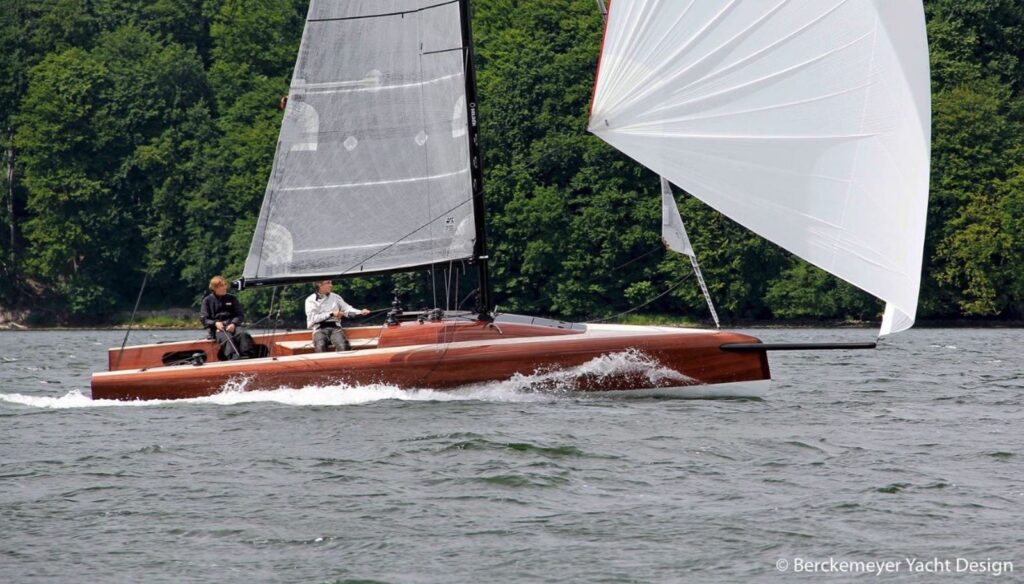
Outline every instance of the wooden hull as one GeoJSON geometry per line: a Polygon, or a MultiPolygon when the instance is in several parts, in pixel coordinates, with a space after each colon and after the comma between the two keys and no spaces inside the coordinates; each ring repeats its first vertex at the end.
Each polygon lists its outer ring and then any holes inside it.
{"type": "Polygon", "coordinates": [[[732,388],[739,395],[758,395],[765,390],[770,374],[764,351],[730,352],[720,350],[722,344],[759,342],[755,338],[737,333],[673,328],[591,324],[578,329],[519,323],[490,324],[472,321],[445,321],[432,323],[405,323],[391,327],[368,327],[346,330],[357,350],[340,353],[309,353],[309,332],[256,336],[254,340],[268,351],[269,357],[236,361],[216,361],[215,346],[210,340],[134,347],[119,355],[117,349],[110,350],[111,371],[92,375],[92,399],[142,400],[192,398],[212,395],[227,389],[263,390],[312,386],[384,384],[410,389],[430,388],[442,390],[527,376],[535,389],[562,389],[708,397],[710,387],[732,388]],[[202,351],[210,361],[200,365],[164,365],[169,355],[182,355],[202,351]]]}

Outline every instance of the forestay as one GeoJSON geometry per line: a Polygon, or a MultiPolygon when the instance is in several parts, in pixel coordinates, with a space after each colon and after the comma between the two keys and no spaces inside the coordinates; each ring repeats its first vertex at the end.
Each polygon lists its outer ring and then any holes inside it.
{"type": "Polygon", "coordinates": [[[663,176],[660,180],[662,200],[662,240],[667,248],[688,257],[701,290],[716,326],[720,326],[719,319],[696,256],[691,244],[675,200],[671,185],[663,176]]]}
{"type": "Polygon", "coordinates": [[[930,147],[930,104],[928,57],[923,8],[919,0],[774,0],[707,2],[691,0],[620,0],[611,4],[592,108],[590,130],[609,143],[756,233],[887,302],[881,335],[912,327],[917,307],[927,203],[930,147]]]}
{"type": "Polygon", "coordinates": [[[270,178],[244,272],[245,283],[258,285],[351,274],[377,273],[473,257],[475,233],[467,117],[465,48],[459,1],[417,0],[312,0],[308,14],[270,178]]]}

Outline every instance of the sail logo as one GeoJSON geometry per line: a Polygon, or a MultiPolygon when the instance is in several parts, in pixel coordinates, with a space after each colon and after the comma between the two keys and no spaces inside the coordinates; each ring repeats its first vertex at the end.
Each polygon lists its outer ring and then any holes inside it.
{"type": "Polygon", "coordinates": [[[465,121],[466,111],[466,100],[465,96],[460,96],[455,103],[452,119],[452,138],[458,138],[467,135],[467,130],[465,121]]]}

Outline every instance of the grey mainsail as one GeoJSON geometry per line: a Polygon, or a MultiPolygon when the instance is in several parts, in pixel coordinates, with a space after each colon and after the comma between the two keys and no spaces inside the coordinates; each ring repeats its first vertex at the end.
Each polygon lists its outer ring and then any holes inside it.
{"type": "Polygon", "coordinates": [[[467,102],[468,28],[463,26],[463,4],[457,0],[312,0],[293,77],[271,175],[242,278],[246,285],[274,284],[347,275],[379,273],[474,258],[477,230],[474,208],[474,167],[471,149],[470,107],[467,102]]]}

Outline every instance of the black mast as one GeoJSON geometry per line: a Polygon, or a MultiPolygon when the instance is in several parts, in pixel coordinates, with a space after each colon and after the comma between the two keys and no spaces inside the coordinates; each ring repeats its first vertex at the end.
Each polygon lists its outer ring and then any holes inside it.
{"type": "Polygon", "coordinates": [[[477,264],[479,275],[479,285],[476,309],[480,320],[490,320],[494,308],[490,292],[489,273],[484,214],[482,159],[480,141],[477,94],[472,40],[470,7],[469,0],[459,0],[463,41],[465,45],[464,53],[465,65],[465,86],[467,106],[469,147],[470,151],[472,191],[473,200],[476,238],[474,252],[474,260],[477,264]]]}

